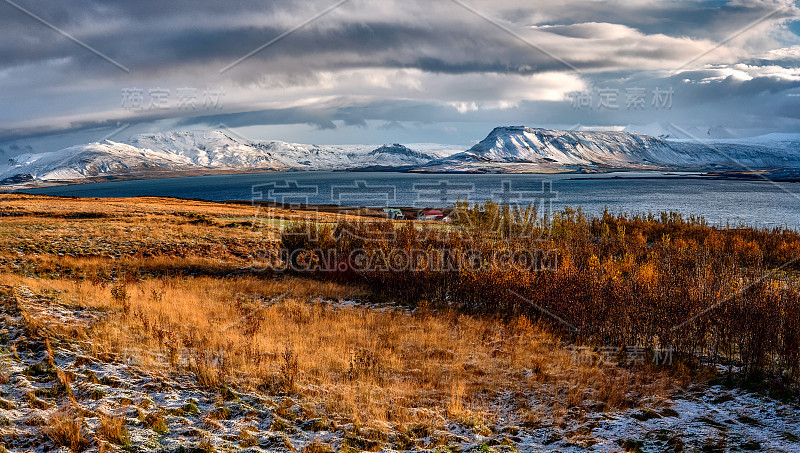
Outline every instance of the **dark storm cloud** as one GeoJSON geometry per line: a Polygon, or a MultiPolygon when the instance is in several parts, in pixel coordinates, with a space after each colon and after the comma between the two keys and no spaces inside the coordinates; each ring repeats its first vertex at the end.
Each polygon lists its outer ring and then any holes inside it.
{"type": "Polygon", "coordinates": [[[304,109],[294,108],[292,109],[276,109],[201,116],[184,119],[177,124],[182,127],[213,126],[221,125],[229,128],[233,128],[264,124],[277,125],[297,124],[301,123],[312,124],[322,129],[335,129],[336,127],[330,117],[336,115],[335,110],[304,109]]]}
{"type": "MultiPolygon", "coordinates": [[[[230,76],[237,79],[251,80],[258,77],[261,70],[296,72],[354,67],[383,67],[418,68],[426,71],[450,73],[482,72],[525,73],[568,69],[564,64],[512,37],[490,29],[474,33],[456,21],[443,22],[434,27],[423,24],[398,24],[379,19],[368,23],[344,23],[329,29],[305,28],[279,44],[263,50],[230,71],[230,76]]],[[[130,69],[133,75],[165,73],[204,66],[209,73],[215,72],[286,30],[286,24],[269,24],[230,28],[204,27],[183,21],[171,27],[162,20],[154,23],[138,23],[126,21],[113,35],[74,33],[82,41],[130,69]]],[[[68,59],[68,72],[108,77],[125,78],[116,68],[103,59],[17,12],[19,22],[5,31],[15,38],[0,42],[0,69],[50,60],[68,59]],[[20,24],[26,21],[32,23],[25,27],[20,24]]],[[[604,68],[609,60],[572,61],[582,69],[604,68]]],[[[649,58],[664,56],[650,53],[649,58]]]]}
{"type": "MultiPolygon", "coordinates": [[[[177,64],[221,52],[220,47],[229,52],[239,47],[264,42],[264,35],[249,37],[256,34],[256,30],[224,23],[236,20],[237,16],[256,13],[267,13],[291,4],[291,2],[267,2],[247,1],[227,2],[205,1],[92,1],[68,0],[44,4],[28,1],[18,0],[14,2],[41,19],[127,66],[140,64],[150,68],[177,64]]],[[[63,58],[76,59],[76,66],[87,62],[93,67],[103,68],[103,62],[90,52],[64,37],[57,31],[28,14],[6,3],[0,2],[0,29],[4,38],[0,43],[0,67],[6,68],[47,59],[63,58]]],[[[284,31],[278,23],[274,29],[284,31]]]]}
{"type": "MultiPolygon", "coordinates": [[[[700,124],[709,120],[711,125],[724,124],[729,120],[740,121],[752,121],[754,117],[762,117],[761,126],[767,125],[778,116],[794,119],[800,118],[800,80],[777,81],[767,77],[756,77],[750,80],[742,80],[729,76],[702,83],[686,82],[687,73],[665,78],[621,82],[612,80],[602,82],[597,88],[616,90],[620,96],[618,108],[612,110],[593,107],[587,110],[575,109],[569,101],[526,101],[511,109],[458,113],[460,120],[470,122],[496,122],[504,124],[570,124],[579,123],[596,126],[630,125],[632,114],[640,123],[661,122],[685,122],[700,124]],[[639,88],[647,91],[646,107],[640,110],[626,108],[625,103],[625,91],[632,88],[639,88]],[[651,96],[655,89],[672,90],[672,101],[668,109],[653,108],[651,96]]],[[[264,124],[310,123],[320,127],[336,127],[331,123],[324,123],[324,118],[349,124],[363,124],[368,121],[384,121],[383,129],[402,127],[402,123],[416,122],[423,123],[447,122],[456,114],[455,107],[425,102],[393,101],[375,101],[356,106],[338,108],[273,110],[188,118],[182,125],[187,127],[224,125],[228,127],[243,127],[264,124]]],[[[700,79],[720,76],[714,72],[695,72],[690,74],[700,79]]]]}
{"type": "Polygon", "coordinates": [[[273,125],[307,123],[323,129],[332,129],[336,128],[334,121],[341,121],[346,124],[364,126],[368,120],[388,120],[393,118],[388,124],[398,125],[402,122],[432,122],[443,121],[454,113],[454,108],[422,102],[396,101],[374,101],[357,106],[340,108],[330,107],[322,109],[306,108],[280,109],[202,116],[184,119],[178,126],[190,127],[223,125],[230,128],[267,124],[273,125]]]}
{"type": "MultiPolygon", "coordinates": [[[[46,6],[20,0],[20,4],[134,71],[169,71],[187,65],[231,62],[327,6],[320,2],[196,2],[65,1],[46,6]],[[269,21],[270,14],[283,13],[284,22],[269,21]],[[264,21],[241,20],[263,14],[264,21]]],[[[512,72],[563,70],[564,66],[552,58],[501,32],[448,2],[438,5],[436,11],[450,11],[448,16],[424,17],[425,21],[406,19],[402,11],[397,14],[384,14],[380,11],[367,18],[352,18],[355,7],[369,10],[370,4],[354,0],[319,21],[327,27],[309,26],[297,31],[290,38],[255,55],[253,61],[280,60],[284,70],[355,65],[391,65],[449,72],[489,71],[512,72]]],[[[522,27],[538,25],[524,22],[526,16],[540,9],[560,25],[537,28],[541,33],[588,39],[595,38],[593,30],[568,26],[585,23],[624,24],[647,34],[662,33],[668,35],[720,39],[777,6],[759,2],[749,6],[686,5],[625,3],[579,2],[573,7],[548,6],[494,11],[487,3],[487,12],[500,14],[522,27]]],[[[6,68],[47,59],[73,58],[75,68],[111,70],[105,62],[9,5],[0,4],[7,14],[0,15],[0,28],[6,38],[0,42],[0,67],[6,68]]],[[[621,56],[665,58],[681,50],[673,48],[641,50],[639,54],[623,49],[621,56]]],[[[613,62],[606,60],[572,60],[565,50],[563,58],[580,68],[600,68],[613,62]]],[[[533,36],[546,48],[551,40],[546,36],[533,36]]],[[[420,10],[420,5],[398,4],[410,10],[420,10]]],[[[786,10],[774,18],[792,14],[786,10]]]]}
{"type": "Polygon", "coordinates": [[[263,124],[310,124],[323,129],[335,128],[335,121],[364,128],[371,119],[390,124],[412,121],[458,121],[518,119],[514,123],[559,122],[627,123],[656,116],[656,111],[633,115],[621,110],[596,119],[592,112],[571,112],[555,91],[582,82],[588,87],[603,85],[624,87],[620,80],[633,84],[640,69],[653,79],[647,86],[672,84],[683,91],[687,103],[675,109],[688,117],[720,108],[717,115],[739,121],[740,115],[728,111],[733,98],[770,117],[797,118],[795,102],[785,94],[797,88],[798,51],[765,56],[764,52],[792,45],[796,36],[782,23],[797,15],[797,7],[789,1],[571,1],[566,4],[479,0],[466,2],[516,33],[516,38],[453,3],[354,0],[221,73],[228,65],[334,3],[325,1],[177,1],[69,0],[43,3],[15,0],[23,7],[124,66],[130,74],[8,4],[0,1],[0,86],[5,112],[0,111],[0,135],[7,137],[110,125],[120,121],[139,123],[174,118],[178,126],[220,123],[233,127],[263,124]],[[120,89],[134,87],[221,87],[227,92],[224,111],[212,114],[195,111],[120,111],[120,89]],[[697,67],[711,61],[721,68],[743,63],[754,66],[736,77],[709,70],[686,70],[678,74],[663,73],[714,49],[697,67]],[[715,45],[774,12],[748,34],[714,50],[715,45]],[[764,69],[770,66],[785,68],[786,74],[764,69]],[[559,74],[564,77],[535,78],[542,74],[559,74]]]}

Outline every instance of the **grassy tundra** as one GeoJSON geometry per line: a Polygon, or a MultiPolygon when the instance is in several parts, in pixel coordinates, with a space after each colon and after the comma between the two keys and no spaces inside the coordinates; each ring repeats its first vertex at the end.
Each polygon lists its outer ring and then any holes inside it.
{"type": "MultiPolygon", "coordinates": [[[[301,450],[310,452],[379,450],[508,451],[542,448],[635,450],[651,442],[683,446],[678,432],[647,440],[597,434],[598,419],[625,413],[644,419],[678,417],[670,407],[672,395],[715,377],[708,364],[731,364],[742,379],[766,378],[781,389],[792,389],[797,380],[797,291],[794,263],[781,267],[800,247],[797,234],[785,231],[721,230],[675,217],[648,219],[605,216],[594,220],[573,212],[559,214],[551,225],[529,224],[495,206],[463,207],[455,226],[422,225],[321,212],[307,225],[304,211],[156,198],[86,200],[0,194],[0,353],[0,440],[7,449],[44,451],[63,446],[74,451],[301,450]],[[319,250],[335,250],[336,256],[410,249],[475,251],[484,255],[478,268],[438,269],[416,262],[397,272],[354,264],[321,270],[319,250]],[[557,250],[556,260],[534,272],[521,266],[501,267],[488,256],[503,247],[513,250],[557,250]],[[625,359],[628,344],[650,351],[669,347],[675,353],[670,365],[625,359]],[[732,293],[735,297],[678,331],[669,329],[732,293]],[[292,252],[307,265],[302,272],[287,271],[281,258],[292,252]],[[389,240],[369,240],[390,231],[389,240]]],[[[712,435],[697,442],[717,442],[712,435]]]]}

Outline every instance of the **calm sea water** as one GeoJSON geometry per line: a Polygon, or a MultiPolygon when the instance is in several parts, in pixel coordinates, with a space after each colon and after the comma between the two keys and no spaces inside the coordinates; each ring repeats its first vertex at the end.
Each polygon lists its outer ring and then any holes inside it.
{"type": "Polygon", "coordinates": [[[283,172],[271,173],[220,175],[96,183],[26,190],[30,193],[84,197],[164,196],[202,199],[215,201],[256,199],[280,202],[366,206],[445,207],[460,198],[475,201],[495,200],[526,204],[550,198],[554,209],[580,206],[586,213],[599,214],[607,207],[612,212],[636,213],[670,211],[704,216],[710,223],[768,227],[783,226],[800,229],[800,183],[773,183],[765,181],[718,180],[682,177],[647,177],[655,175],[631,173],[591,176],[522,174],[506,175],[484,174],[473,175],[389,173],[385,172],[283,172]]]}

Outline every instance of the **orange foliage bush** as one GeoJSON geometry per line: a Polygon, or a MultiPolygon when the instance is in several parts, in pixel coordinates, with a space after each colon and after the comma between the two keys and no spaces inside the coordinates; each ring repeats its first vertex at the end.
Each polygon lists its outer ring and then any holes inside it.
{"type": "Polygon", "coordinates": [[[453,226],[382,222],[341,222],[334,227],[298,224],[283,233],[282,240],[287,256],[307,264],[301,270],[327,280],[367,282],[392,296],[413,303],[423,300],[472,311],[557,318],[577,328],[577,341],[598,345],[636,346],[654,350],[670,350],[686,363],[737,365],[743,374],[750,377],[770,373],[794,384],[800,383],[800,294],[796,279],[789,278],[799,269],[800,233],[785,229],[725,228],[709,226],[704,220],[672,213],[631,216],[605,214],[599,217],[587,217],[579,210],[560,211],[547,221],[537,219],[534,207],[524,211],[489,205],[471,207],[461,203],[453,226]],[[530,256],[529,261],[506,263],[497,256],[530,256]],[[402,265],[392,265],[393,260],[403,261],[402,265]]]}

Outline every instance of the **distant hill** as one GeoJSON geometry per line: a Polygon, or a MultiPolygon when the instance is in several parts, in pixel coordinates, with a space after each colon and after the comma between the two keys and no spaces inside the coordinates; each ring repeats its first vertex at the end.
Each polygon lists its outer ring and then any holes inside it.
{"type": "Polygon", "coordinates": [[[624,132],[547,130],[521,126],[497,127],[483,140],[468,150],[427,164],[426,169],[430,171],[559,171],[580,169],[607,170],[623,169],[630,170],[756,170],[786,168],[800,168],[800,135],[783,134],[746,139],[696,141],[692,140],[669,140],[646,135],[624,132]]]}
{"type": "Polygon", "coordinates": [[[110,141],[74,146],[50,153],[26,154],[14,157],[0,165],[0,184],[29,183],[33,181],[67,181],[100,176],[151,174],[155,172],[177,172],[191,170],[246,170],[250,169],[273,170],[340,170],[376,167],[406,167],[423,165],[443,155],[434,151],[417,151],[398,144],[384,145],[377,148],[366,145],[337,145],[321,146],[272,141],[252,141],[236,139],[221,131],[189,131],[135,135],[124,143],[110,141]]]}
{"type": "Polygon", "coordinates": [[[273,141],[252,141],[233,138],[222,131],[187,131],[136,135],[124,142],[107,141],[69,147],[55,152],[18,155],[0,165],[0,185],[13,186],[55,182],[70,182],[95,177],[125,177],[130,179],[168,173],[208,171],[287,170],[392,170],[434,172],[548,172],[628,170],[725,171],[764,170],[782,179],[792,179],[800,167],[800,134],[773,134],[749,139],[675,140],[628,132],[605,132],[550,130],[518,126],[496,127],[485,139],[468,150],[453,154],[441,146],[426,144],[419,150],[395,143],[380,146],[356,145],[311,145],[273,141]]]}

